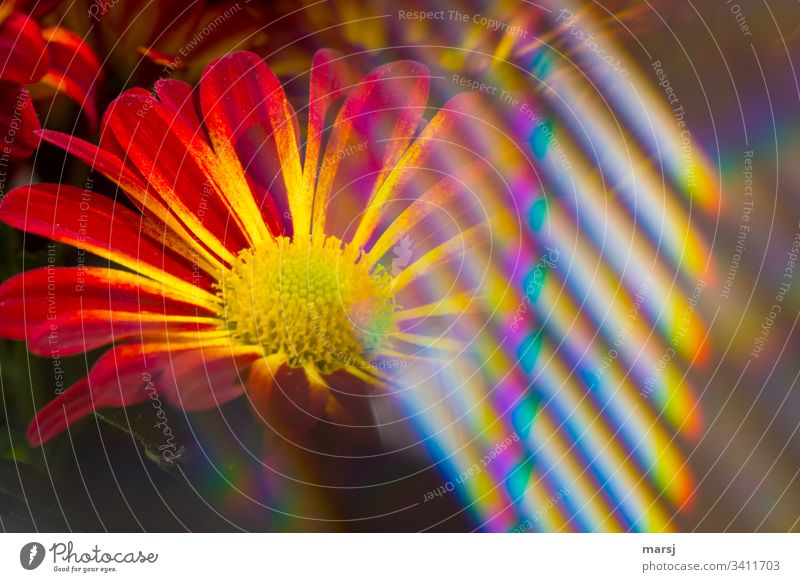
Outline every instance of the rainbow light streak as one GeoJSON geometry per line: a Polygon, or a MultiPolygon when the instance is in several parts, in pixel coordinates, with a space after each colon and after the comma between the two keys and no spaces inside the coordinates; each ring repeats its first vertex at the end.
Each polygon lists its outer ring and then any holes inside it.
{"type": "MultiPolygon", "coordinates": [[[[693,202],[707,212],[719,206],[718,191],[699,148],[689,144],[694,157],[689,161],[680,153],[687,143],[662,95],[652,88],[653,78],[633,71],[623,82],[605,71],[570,38],[556,34],[554,43],[565,42],[582,75],[576,75],[570,61],[554,59],[558,52],[535,41],[524,58],[505,44],[494,55],[513,54],[535,74],[526,95],[532,103],[545,101],[552,109],[553,120],[521,120],[511,111],[512,126],[526,132],[538,177],[514,183],[518,213],[497,214],[496,258],[482,289],[486,305],[496,310],[490,329],[463,327],[464,336],[470,338],[470,364],[452,362],[441,374],[441,385],[451,387],[444,400],[419,391],[412,405],[426,433],[435,435],[435,452],[449,478],[465,470],[511,430],[520,436],[519,446],[509,447],[487,472],[491,479],[471,480],[457,489],[482,529],[536,531],[671,531],[676,508],[690,505],[694,482],[681,450],[679,436],[693,438],[701,431],[702,419],[684,370],[685,362],[706,360],[705,325],[690,301],[696,284],[715,281],[706,243],[691,224],[693,202]],[[605,101],[603,108],[585,97],[597,91],[605,101]],[[687,179],[687,163],[693,164],[693,180],[687,179]],[[553,502],[556,492],[570,492],[553,502]],[[571,167],[561,166],[565,155],[571,167]],[[661,179],[661,168],[671,179],[661,179]]],[[[495,65],[487,73],[491,83],[517,85],[495,65]]],[[[465,268],[480,270],[484,257],[466,255],[465,268]]],[[[582,12],[579,25],[591,29],[592,15],[582,12]]],[[[556,16],[563,3],[548,2],[556,16]]]]}
{"type": "MultiPolygon", "coordinates": [[[[666,98],[656,83],[655,75],[641,73],[630,59],[624,63],[629,75],[623,79],[603,64],[582,43],[576,34],[562,34],[563,38],[576,65],[588,78],[613,111],[613,118],[626,122],[625,131],[642,142],[642,147],[655,154],[655,160],[666,175],[672,178],[674,187],[688,199],[699,203],[705,212],[715,212],[722,201],[720,190],[708,159],[699,147],[692,147],[691,134],[676,123],[676,112],[666,105],[666,98]]],[[[560,27],[569,22],[573,30],[580,31],[587,35],[600,30],[594,18],[585,10],[581,10],[575,1],[568,0],[543,0],[542,5],[550,9],[553,26],[560,27]],[[569,10],[578,19],[573,21],[557,21],[562,10],[569,10]]],[[[591,133],[594,149],[601,150],[600,144],[613,146],[604,152],[619,157],[623,150],[615,146],[614,138],[607,140],[603,132],[595,128],[591,133]]],[[[602,37],[602,42],[612,54],[621,55],[625,51],[607,35],[602,37]]],[[[589,126],[602,119],[608,120],[608,116],[594,116],[582,111],[580,118],[584,125],[589,126]]],[[[570,92],[573,97],[581,94],[570,92]]]]}
{"type": "Polygon", "coordinates": [[[579,478],[594,480],[597,491],[601,491],[608,496],[610,502],[625,524],[625,528],[640,532],[642,521],[649,512],[654,513],[649,517],[658,519],[660,529],[668,528],[668,520],[665,516],[666,512],[660,508],[656,498],[657,493],[646,480],[641,478],[639,470],[630,460],[630,454],[619,440],[617,432],[606,422],[593,404],[585,398],[586,390],[580,382],[570,381],[571,371],[569,364],[559,357],[554,348],[547,340],[543,339],[538,365],[533,372],[535,384],[543,394],[543,408],[550,410],[557,419],[559,431],[563,431],[571,444],[569,453],[578,456],[584,469],[579,478]]]}
{"type": "MultiPolygon", "coordinates": [[[[616,507],[626,517],[627,527],[633,529],[668,529],[669,521],[657,498],[652,498],[652,493],[635,486],[625,474],[625,469],[631,465],[628,458],[620,458],[613,446],[619,434],[634,453],[626,456],[638,456],[643,471],[653,479],[657,492],[663,490],[672,504],[677,506],[686,501],[691,491],[691,479],[680,456],[661,428],[652,413],[641,413],[648,407],[632,405],[632,399],[643,400],[627,380],[628,372],[620,374],[619,368],[623,363],[635,368],[641,355],[631,353],[630,348],[621,350],[623,357],[613,362],[600,380],[592,371],[582,374],[575,368],[584,362],[587,346],[581,346],[592,327],[575,336],[571,326],[587,304],[589,314],[594,313],[595,323],[607,338],[613,338],[623,331],[630,335],[623,322],[634,301],[630,292],[619,301],[619,287],[614,289],[614,279],[603,264],[598,264],[592,276],[592,253],[581,234],[580,221],[574,221],[573,216],[596,218],[599,214],[597,206],[579,214],[579,202],[598,202],[591,194],[598,191],[597,184],[571,183],[566,187],[564,174],[554,171],[557,162],[551,153],[538,151],[547,160],[543,165],[548,180],[562,197],[547,203],[548,233],[552,239],[564,239],[557,248],[567,257],[562,262],[563,284],[570,288],[581,304],[581,311],[572,306],[572,317],[560,321],[560,328],[556,324],[565,307],[558,283],[551,282],[542,286],[536,306],[536,311],[546,334],[564,340],[571,349],[571,357],[561,371],[563,376],[561,384],[537,382],[537,388],[550,387],[553,404],[564,423],[581,411],[582,403],[578,396],[585,393],[587,388],[592,389],[602,406],[573,424],[579,428],[591,422],[590,428],[595,429],[595,420],[602,422],[607,416],[611,427],[616,427],[613,440],[608,442],[608,448],[597,453],[603,458],[608,457],[616,461],[611,465],[596,462],[600,457],[590,459],[589,464],[595,467],[598,474],[612,479],[602,486],[612,494],[616,507]],[[644,495],[648,503],[644,506],[641,501],[630,506],[627,499],[618,497],[623,491],[630,491],[633,497],[644,495]],[[575,370],[575,375],[584,376],[579,383],[567,370],[575,370]],[[616,313],[616,321],[609,322],[605,314],[616,313]],[[571,393],[573,398],[565,404],[558,401],[571,393]],[[627,484],[621,489],[614,484],[618,481],[627,484]],[[631,423],[628,418],[638,418],[638,423],[631,423]],[[575,259],[582,259],[581,263],[575,264],[575,259]],[[575,241],[571,250],[569,241],[575,241]],[[626,398],[620,398],[620,393],[625,394],[626,398]],[[627,413],[626,421],[620,420],[627,413]],[[608,384],[616,387],[612,391],[608,384]],[[608,472],[616,466],[614,473],[608,472]]],[[[686,312],[687,302],[681,298],[674,306],[669,304],[675,293],[663,294],[673,286],[666,287],[664,279],[664,268],[656,268],[648,281],[647,293],[641,291],[643,279],[628,281],[628,289],[636,289],[637,282],[643,310],[649,314],[665,312],[674,319],[670,325],[661,328],[662,334],[673,340],[679,352],[690,357],[700,348],[697,338],[702,336],[702,325],[696,317],[691,319],[690,327],[678,337],[676,328],[680,313],[686,312]],[[654,286],[658,292],[651,293],[654,286]]],[[[670,406],[666,409],[667,418],[673,427],[683,427],[687,419],[680,413],[694,410],[693,399],[684,395],[688,389],[685,384],[673,381],[677,375],[670,364],[658,384],[661,391],[675,389],[683,391],[666,399],[668,404],[674,402],[681,404],[682,411],[670,406]]],[[[632,244],[626,245],[617,237],[610,241],[616,249],[633,255],[640,265],[655,264],[658,257],[648,257],[649,261],[634,256],[643,247],[632,244]]],[[[567,75],[552,75],[562,82],[556,94],[565,102],[576,88],[563,82],[567,75]]],[[[614,225],[607,230],[620,232],[619,224],[627,231],[631,230],[627,216],[611,215],[609,222],[614,225]]],[[[652,352],[644,355],[649,362],[643,369],[652,369],[658,353],[652,352]]],[[[595,174],[584,167],[578,167],[573,174],[581,178],[595,174]]],[[[633,337],[621,345],[649,346],[633,337]]],[[[617,274],[624,276],[632,269],[626,263],[620,273],[619,260],[616,265],[617,274]]],[[[565,133],[558,133],[562,147],[569,148],[569,140],[565,133]]],[[[552,373],[559,368],[549,361],[542,374],[552,373]]],[[[668,212],[663,219],[671,224],[684,217],[670,216],[668,212]]],[[[588,370],[598,369],[597,352],[595,348],[594,360],[588,370]]],[[[580,156],[573,150],[569,150],[569,160],[580,160],[580,156]]],[[[602,442],[602,432],[589,439],[592,443],[602,442]]],[[[689,421],[689,432],[696,433],[697,422],[689,421]]],[[[600,148],[607,152],[613,146],[606,141],[600,148]]],[[[538,216],[533,226],[542,225],[544,221],[538,216]]],[[[659,403],[663,407],[665,398],[658,393],[659,403]]],[[[551,357],[559,358],[558,350],[554,350],[551,357]]],[[[550,404],[545,398],[544,408],[548,410],[550,404]]],[[[595,232],[602,227],[594,221],[595,232]]],[[[694,260],[691,265],[701,265],[701,261],[694,260]]],[[[648,168],[647,163],[639,163],[639,167],[648,168]]],[[[599,254],[604,258],[612,252],[599,254]]],[[[607,236],[604,229],[603,243],[607,236]]],[[[638,378],[641,387],[641,371],[638,378]]],[[[680,269],[681,262],[674,267],[680,269]]],[[[636,191],[641,194],[641,187],[636,191]]]]}
{"type": "MultiPolygon", "coordinates": [[[[667,337],[673,337],[679,333],[682,318],[688,307],[688,300],[682,295],[673,293],[678,282],[655,248],[642,238],[635,222],[606,198],[601,184],[591,179],[575,183],[570,175],[558,171],[548,172],[545,165],[545,170],[554,190],[560,194],[559,202],[550,205],[548,234],[553,245],[568,252],[570,245],[581,248],[588,262],[600,252],[616,277],[627,286],[627,297],[630,301],[646,285],[647,292],[644,296],[644,310],[667,337]]],[[[683,332],[688,341],[680,343],[686,357],[700,351],[703,325],[696,316],[689,321],[690,328],[683,332]]],[[[563,150],[568,153],[576,177],[591,176],[591,168],[571,146],[568,135],[556,132],[563,150]]],[[[665,214],[664,219],[680,226],[684,217],[665,214]]],[[[616,292],[626,294],[609,275],[616,292]]],[[[691,254],[700,258],[696,248],[691,254]]]]}
{"type": "Polygon", "coordinates": [[[575,333],[575,327],[581,328],[585,322],[573,319],[574,305],[564,306],[553,310],[543,333],[556,347],[562,358],[571,363],[573,383],[582,382],[586,400],[596,408],[600,422],[606,422],[617,431],[629,451],[645,472],[658,471],[660,461],[669,460],[669,465],[676,468],[674,474],[657,474],[653,477],[656,484],[670,499],[681,500],[685,490],[676,491],[672,476],[682,474],[679,464],[681,460],[680,454],[671,441],[671,436],[658,419],[659,411],[654,409],[641,397],[639,389],[628,375],[623,375],[616,366],[603,367],[600,347],[585,339],[586,330],[579,330],[575,333]]]}

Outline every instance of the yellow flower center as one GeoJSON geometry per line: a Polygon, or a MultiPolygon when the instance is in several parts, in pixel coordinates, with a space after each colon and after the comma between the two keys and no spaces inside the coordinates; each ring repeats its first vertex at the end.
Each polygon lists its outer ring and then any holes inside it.
{"type": "Polygon", "coordinates": [[[234,340],[243,344],[260,346],[265,356],[284,354],[290,367],[307,367],[312,364],[321,373],[329,373],[346,366],[362,366],[369,361],[394,325],[395,302],[390,287],[391,277],[380,268],[371,273],[369,266],[359,260],[359,251],[350,248],[334,237],[329,237],[316,244],[296,245],[288,237],[281,237],[240,253],[236,264],[219,279],[218,292],[222,300],[223,317],[234,340]]]}

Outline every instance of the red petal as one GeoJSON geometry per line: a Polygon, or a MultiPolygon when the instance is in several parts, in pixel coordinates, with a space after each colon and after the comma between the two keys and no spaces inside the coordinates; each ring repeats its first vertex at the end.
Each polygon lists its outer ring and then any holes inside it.
{"type": "Polygon", "coordinates": [[[7,154],[10,158],[19,159],[29,156],[38,146],[39,140],[36,133],[41,127],[27,88],[18,85],[0,82],[0,135],[5,136],[0,151],[7,154]]]}
{"type": "MultiPolygon", "coordinates": [[[[508,152],[508,142],[488,119],[491,109],[483,100],[484,95],[476,93],[462,93],[449,100],[436,114],[413,141],[371,197],[368,205],[360,218],[357,231],[350,241],[361,247],[370,248],[368,243],[379,231],[379,226],[385,217],[401,210],[403,203],[407,204],[416,199],[444,176],[460,177],[466,168],[482,161],[494,167],[505,167],[501,157],[508,152]]],[[[500,183],[501,193],[508,191],[508,186],[500,183]]],[[[423,241],[415,241],[416,246],[423,241]]],[[[500,176],[505,175],[494,170],[500,176]]]]}
{"type": "Polygon", "coordinates": [[[230,348],[225,351],[209,351],[209,373],[206,380],[212,382],[204,389],[188,394],[179,401],[176,391],[176,381],[181,390],[192,385],[197,379],[198,368],[191,362],[202,362],[204,351],[196,348],[166,350],[163,344],[132,344],[118,347],[101,356],[86,378],[79,381],[40,410],[30,424],[27,433],[28,442],[35,447],[49,440],[78,420],[100,408],[130,406],[162,395],[170,402],[180,401],[186,410],[210,407],[227,401],[242,393],[241,386],[235,381],[237,374],[235,365],[240,362],[245,363],[252,357],[241,354],[234,355],[230,348]]]}
{"type": "Polygon", "coordinates": [[[26,340],[26,328],[32,328],[57,317],[68,316],[86,310],[100,310],[208,317],[215,313],[199,307],[178,293],[150,279],[125,271],[93,267],[83,268],[44,267],[21,273],[4,282],[0,287],[0,310],[4,315],[0,320],[0,337],[16,340],[26,340]]]}
{"type": "Polygon", "coordinates": [[[91,413],[94,409],[92,396],[87,378],[83,378],[71,386],[62,394],[38,412],[27,428],[26,438],[31,446],[36,447],[51,439],[76,421],[91,413]]]}
{"type": "Polygon", "coordinates": [[[32,446],[37,446],[49,440],[78,420],[100,408],[129,406],[148,399],[148,393],[145,389],[168,361],[168,354],[164,352],[150,352],[141,344],[121,346],[107,352],[97,361],[86,378],[78,381],[39,411],[29,425],[26,437],[32,446]]]}
{"type": "Polygon", "coordinates": [[[112,148],[104,147],[99,148],[93,144],[71,135],[51,130],[43,129],[39,133],[42,139],[55,145],[77,157],[93,169],[98,171],[119,185],[128,193],[138,193],[131,199],[143,209],[142,200],[145,196],[152,198],[158,198],[157,193],[149,189],[145,180],[128,164],[124,164],[118,153],[124,155],[124,151],[114,152],[112,148]]]}
{"type": "MultiPolygon", "coordinates": [[[[153,190],[130,161],[124,161],[118,156],[127,157],[110,131],[102,131],[101,144],[105,143],[105,149],[70,135],[44,129],[39,134],[43,140],[50,142],[76,156],[93,169],[97,170],[120,186],[139,210],[158,221],[165,223],[184,241],[203,255],[209,261],[210,269],[200,265],[208,273],[214,272],[222,266],[218,255],[214,255],[196,235],[188,230],[183,222],[165,203],[157,192],[153,190]],[[112,153],[115,149],[120,151],[119,155],[112,153]]],[[[168,239],[168,244],[177,250],[180,245],[168,239]]],[[[182,253],[187,257],[194,252],[183,249],[182,253]]],[[[225,259],[230,260],[234,257],[229,252],[225,259]]]]}
{"type": "Polygon", "coordinates": [[[312,193],[317,180],[322,139],[329,107],[338,99],[349,92],[356,84],[360,76],[357,70],[348,63],[340,52],[327,49],[323,49],[316,52],[313,58],[310,82],[309,111],[306,149],[303,173],[304,190],[312,193]]]}
{"type": "Polygon", "coordinates": [[[156,82],[154,86],[155,91],[163,105],[169,112],[173,118],[179,119],[188,126],[191,130],[199,135],[204,135],[201,121],[197,114],[197,110],[194,102],[195,94],[192,86],[186,82],[174,80],[163,79],[156,82]]]}
{"type": "Polygon", "coordinates": [[[346,239],[346,230],[354,225],[353,218],[361,213],[375,188],[395,165],[407,147],[420,125],[428,98],[430,79],[427,67],[412,61],[398,61],[383,66],[371,72],[349,93],[337,117],[323,158],[314,205],[315,220],[314,229],[320,229],[325,223],[325,232],[346,239]],[[336,195],[335,203],[330,197],[336,195]]]}
{"type": "MultiPolygon", "coordinates": [[[[112,116],[117,102],[113,100],[107,107],[101,119],[100,131],[99,148],[113,154],[121,160],[126,160],[126,165],[130,166],[131,170],[138,175],[141,176],[129,160],[126,151],[119,143],[109,125],[109,120],[112,116]]],[[[135,87],[125,91],[125,94],[137,94],[146,97],[151,97],[151,92],[139,87],[135,87]]],[[[144,176],[140,179],[145,182],[144,176]]]]}
{"type": "Polygon", "coordinates": [[[0,80],[24,85],[38,82],[46,72],[49,64],[49,57],[42,31],[36,22],[21,12],[14,12],[4,21],[0,25],[0,55],[5,55],[0,66],[0,80]]]}
{"type": "Polygon", "coordinates": [[[214,300],[213,296],[197,287],[199,283],[209,290],[214,282],[208,277],[197,277],[190,258],[182,256],[164,245],[165,227],[101,195],[71,186],[51,184],[39,184],[17,188],[10,192],[0,204],[0,221],[25,231],[65,243],[90,252],[162,282],[187,294],[187,298],[194,298],[202,305],[214,300]]]}
{"type": "Polygon", "coordinates": [[[80,106],[85,113],[93,129],[97,128],[97,87],[101,80],[101,71],[100,64],[86,40],[74,33],[59,27],[44,29],[43,33],[48,42],[49,66],[42,81],[67,95],[70,99],[80,106]]]}
{"type": "Polygon", "coordinates": [[[189,229],[198,234],[203,242],[218,254],[222,255],[221,245],[234,254],[249,244],[246,233],[241,230],[237,214],[232,212],[225,190],[225,180],[218,169],[218,160],[201,135],[189,130],[185,124],[177,123],[169,109],[154,98],[128,92],[118,98],[107,123],[122,147],[141,173],[189,229]]]}
{"type": "Polygon", "coordinates": [[[180,353],[173,358],[169,367],[165,370],[162,380],[162,392],[169,403],[185,410],[201,410],[217,407],[241,395],[244,391],[240,369],[263,356],[258,348],[240,348],[236,351],[230,347],[203,348],[180,353]]]}
{"type": "Polygon", "coordinates": [[[261,58],[249,52],[236,52],[216,60],[207,67],[200,84],[200,98],[205,122],[214,147],[221,159],[240,175],[244,173],[257,200],[265,221],[273,233],[281,233],[286,225],[281,216],[290,210],[289,195],[299,196],[302,178],[298,148],[298,136],[295,129],[296,117],[279,81],[261,58]]]}
{"type": "Polygon", "coordinates": [[[177,344],[186,336],[195,337],[198,333],[219,329],[219,320],[215,318],[175,317],[139,312],[124,312],[116,310],[90,310],[83,308],[77,311],[48,313],[48,319],[30,327],[27,337],[28,348],[31,353],[46,357],[63,357],[86,352],[111,343],[118,343],[131,339],[154,341],[173,341],[177,344]]]}

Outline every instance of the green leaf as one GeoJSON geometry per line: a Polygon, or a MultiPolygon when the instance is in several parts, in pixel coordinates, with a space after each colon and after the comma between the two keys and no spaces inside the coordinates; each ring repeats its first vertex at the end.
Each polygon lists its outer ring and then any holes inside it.
{"type": "Polygon", "coordinates": [[[167,472],[176,471],[176,463],[184,463],[188,452],[185,446],[177,443],[192,441],[180,438],[184,431],[182,425],[177,422],[178,414],[174,414],[175,420],[168,418],[168,422],[159,427],[156,412],[153,407],[146,405],[116,409],[104,409],[95,413],[99,419],[121,431],[132,436],[141,446],[148,459],[167,472]]]}

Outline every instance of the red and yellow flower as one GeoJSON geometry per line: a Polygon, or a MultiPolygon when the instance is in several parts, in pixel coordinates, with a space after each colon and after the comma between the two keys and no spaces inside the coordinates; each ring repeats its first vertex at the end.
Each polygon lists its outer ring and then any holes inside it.
{"type": "Polygon", "coordinates": [[[188,411],[215,407],[246,393],[262,420],[283,433],[297,434],[323,418],[346,419],[342,396],[353,382],[382,386],[405,362],[459,349],[458,342],[446,336],[446,320],[470,310],[479,273],[461,267],[466,252],[477,252],[486,238],[492,208],[477,193],[482,180],[492,173],[477,128],[487,116],[475,94],[457,94],[427,121],[425,116],[430,80],[426,67],[410,60],[387,64],[361,78],[340,54],[322,50],[312,60],[309,105],[297,114],[272,70],[253,53],[237,52],[216,60],[206,69],[197,88],[173,79],[156,84],[155,95],[137,88],[113,101],[102,121],[99,146],[68,135],[46,130],[40,136],[76,156],[116,183],[128,198],[125,202],[65,184],[34,184],[11,191],[0,203],[0,220],[16,228],[74,246],[114,264],[106,266],[47,267],[22,273],[0,286],[0,336],[26,342],[32,354],[60,358],[111,345],[85,376],[46,405],[29,424],[28,440],[38,446],[98,408],[127,406],[146,400],[153,387],[165,400],[188,411]],[[308,118],[303,143],[298,118],[308,118]],[[401,366],[379,365],[386,360],[403,361],[401,366]]]}
{"type": "Polygon", "coordinates": [[[5,58],[0,69],[0,132],[6,139],[10,157],[19,158],[28,156],[39,144],[34,132],[41,127],[33,108],[27,86],[39,83],[68,97],[82,108],[91,126],[95,128],[97,120],[96,86],[100,81],[100,64],[93,51],[82,37],[60,26],[41,27],[37,18],[48,13],[54,2],[35,2],[16,0],[0,0],[0,47],[5,58]]]}

